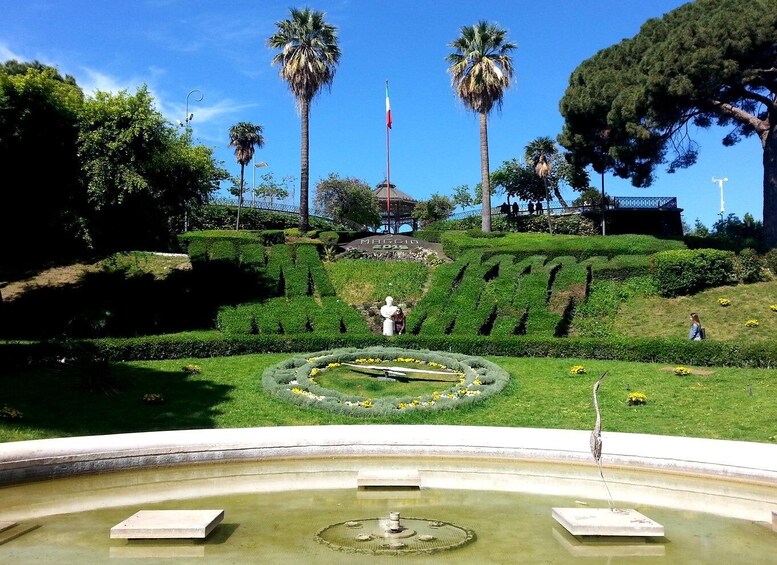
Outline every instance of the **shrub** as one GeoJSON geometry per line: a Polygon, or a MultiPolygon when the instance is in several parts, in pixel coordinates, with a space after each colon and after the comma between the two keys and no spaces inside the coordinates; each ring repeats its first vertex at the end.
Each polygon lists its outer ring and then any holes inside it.
{"type": "Polygon", "coordinates": [[[709,249],[699,249],[695,250],[672,250],[656,253],[651,259],[651,272],[660,294],[670,297],[695,293],[706,288],[720,286],[732,282],[733,274],[733,260],[734,254],[732,252],[709,249]]]}
{"type": "Polygon", "coordinates": [[[608,260],[604,257],[598,256],[587,259],[583,263],[591,265],[593,278],[597,280],[605,279],[616,280],[624,280],[647,273],[650,265],[650,255],[617,255],[608,260]]]}
{"type": "Polygon", "coordinates": [[[265,370],[262,377],[262,384],[266,391],[276,397],[304,407],[319,408],[333,412],[359,416],[400,416],[404,413],[419,409],[446,410],[481,401],[501,391],[509,380],[509,373],[497,365],[484,359],[460,354],[431,351],[410,351],[393,347],[380,346],[363,349],[339,349],[319,352],[286,360],[265,370]],[[375,399],[362,396],[357,389],[350,394],[320,387],[315,377],[328,368],[336,367],[343,363],[380,363],[382,359],[402,362],[422,362],[434,368],[447,368],[457,372],[461,378],[456,382],[441,383],[440,390],[417,397],[383,397],[375,399]]]}
{"type": "Polygon", "coordinates": [[[339,241],[339,235],[337,232],[329,231],[324,231],[319,234],[319,239],[323,245],[332,247],[337,245],[339,241]]]}
{"type": "Polygon", "coordinates": [[[764,261],[753,248],[745,248],[734,259],[734,268],[737,280],[742,283],[752,283],[761,281],[764,277],[763,269],[764,265],[764,261]]]}
{"type": "Polygon", "coordinates": [[[450,350],[473,355],[500,355],[520,357],[536,357],[608,359],[703,366],[777,368],[777,345],[770,342],[731,343],[722,341],[691,341],[684,339],[629,338],[607,338],[601,339],[572,337],[563,339],[525,336],[496,337],[442,335],[429,337],[409,334],[389,338],[368,333],[344,334],[309,333],[297,335],[229,335],[215,333],[158,335],[124,339],[110,338],[93,340],[47,341],[24,343],[0,343],[0,365],[4,368],[49,365],[58,366],[61,359],[102,359],[116,361],[197,358],[238,355],[253,353],[288,353],[346,347],[364,347],[389,344],[410,349],[450,350]]]}
{"type": "Polygon", "coordinates": [[[259,232],[259,236],[263,245],[266,246],[270,246],[276,244],[281,244],[285,243],[285,234],[284,230],[264,230],[259,232]]]}
{"type": "Polygon", "coordinates": [[[619,255],[648,255],[661,251],[673,249],[684,249],[684,243],[673,240],[666,240],[644,235],[589,236],[585,237],[570,235],[552,235],[541,233],[507,233],[502,237],[487,239],[472,237],[462,231],[447,231],[442,234],[441,239],[446,254],[453,258],[459,258],[466,250],[480,250],[489,255],[510,254],[520,259],[534,255],[545,255],[549,257],[564,256],[573,256],[579,261],[596,256],[613,257],[619,255]]]}
{"type": "Polygon", "coordinates": [[[777,248],[773,248],[766,252],[763,258],[765,266],[771,271],[772,275],[777,277],[777,248]]]}

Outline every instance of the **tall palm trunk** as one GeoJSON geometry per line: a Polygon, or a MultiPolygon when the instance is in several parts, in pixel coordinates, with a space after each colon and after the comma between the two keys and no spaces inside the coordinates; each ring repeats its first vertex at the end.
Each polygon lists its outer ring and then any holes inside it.
{"type": "Polygon", "coordinates": [[[308,231],[309,227],[309,122],[310,100],[305,98],[300,99],[301,123],[301,155],[300,190],[300,202],[299,229],[303,232],[308,231]]]}
{"type": "Polygon", "coordinates": [[[480,147],[481,169],[482,203],[482,232],[491,232],[491,196],[489,166],[488,137],[487,112],[480,112],[479,116],[480,128],[480,147]]]}
{"type": "Polygon", "coordinates": [[[245,165],[241,163],[241,175],[239,191],[238,200],[237,214],[236,227],[236,231],[239,230],[240,222],[240,214],[242,206],[243,198],[244,176],[244,171],[245,165]]]}
{"type": "Polygon", "coordinates": [[[770,130],[762,137],[763,149],[763,168],[764,172],[763,183],[763,215],[764,243],[766,248],[777,248],[777,111],[770,118],[770,130]]]}

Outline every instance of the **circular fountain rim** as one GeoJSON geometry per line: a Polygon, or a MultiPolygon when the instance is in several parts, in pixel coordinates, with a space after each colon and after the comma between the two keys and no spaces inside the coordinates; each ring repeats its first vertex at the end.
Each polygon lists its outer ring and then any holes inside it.
{"type": "MultiPolygon", "coordinates": [[[[567,463],[594,464],[588,446],[590,432],[578,430],[430,425],[333,425],[254,428],[185,430],[90,436],[25,441],[0,444],[0,485],[91,473],[214,461],[261,459],[328,457],[394,456],[507,458],[567,463]]],[[[777,484],[777,445],[749,442],[611,432],[603,432],[604,449],[602,461],[605,466],[617,466],[777,484]]]]}

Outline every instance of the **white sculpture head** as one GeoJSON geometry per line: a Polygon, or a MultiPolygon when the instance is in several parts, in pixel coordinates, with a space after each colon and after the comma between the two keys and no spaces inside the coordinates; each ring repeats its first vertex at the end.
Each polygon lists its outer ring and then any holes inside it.
{"type": "Polygon", "coordinates": [[[390,306],[393,305],[393,297],[389,296],[385,298],[386,304],[386,305],[390,306]]]}

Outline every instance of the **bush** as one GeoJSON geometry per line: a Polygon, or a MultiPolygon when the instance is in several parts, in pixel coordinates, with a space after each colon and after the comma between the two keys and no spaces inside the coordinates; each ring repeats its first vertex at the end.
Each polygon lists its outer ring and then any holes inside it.
{"type": "Polygon", "coordinates": [[[564,256],[573,256],[579,261],[596,256],[605,256],[610,258],[620,255],[650,255],[660,251],[685,248],[684,243],[674,240],[668,240],[642,235],[590,236],[585,237],[570,235],[553,235],[538,233],[508,233],[502,237],[485,240],[481,238],[472,237],[462,231],[449,231],[443,233],[441,239],[445,253],[454,259],[459,257],[468,250],[481,250],[488,256],[503,254],[510,254],[520,259],[535,255],[545,255],[549,257],[564,256]]]}
{"type": "Polygon", "coordinates": [[[262,385],[267,392],[280,399],[308,408],[315,408],[357,416],[397,416],[420,409],[435,410],[447,410],[481,401],[501,391],[509,380],[509,373],[497,365],[479,357],[472,357],[462,354],[431,351],[411,351],[394,347],[379,346],[362,349],[349,348],[318,352],[285,360],[265,370],[262,377],[262,385]],[[418,397],[381,397],[373,399],[356,388],[351,394],[325,388],[318,384],[317,378],[324,371],[338,367],[342,363],[359,363],[376,361],[380,360],[428,364],[431,368],[445,367],[454,371],[459,378],[452,382],[440,382],[438,390],[418,397]]]}
{"type": "Polygon", "coordinates": [[[583,263],[591,265],[593,278],[596,280],[608,279],[609,280],[626,280],[633,277],[643,275],[649,271],[651,258],[649,255],[618,255],[608,260],[602,257],[594,257],[587,260],[583,263]]]}
{"type": "Polygon", "coordinates": [[[329,231],[324,231],[319,234],[319,239],[323,245],[327,246],[332,247],[337,245],[339,241],[339,235],[337,232],[329,231]]]}
{"type": "Polygon", "coordinates": [[[742,283],[752,283],[762,281],[764,278],[763,267],[764,269],[764,261],[753,248],[745,248],[734,259],[734,268],[737,280],[742,283]]]}
{"type": "Polygon", "coordinates": [[[777,277],[777,248],[769,250],[763,257],[765,266],[770,270],[773,276],[777,277]]]}
{"type": "Polygon", "coordinates": [[[708,340],[694,342],[684,339],[628,338],[606,339],[580,338],[541,338],[526,336],[504,338],[447,335],[428,337],[406,334],[391,338],[370,334],[327,334],[310,333],[293,336],[285,335],[245,335],[195,334],[187,333],[122,339],[110,338],[96,340],[50,341],[27,343],[0,343],[0,365],[4,368],[47,365],[58,366],[61,359],[104,359],[112,361],[200,358],[258,353],[288,353],[346,347],[365,347],[373,345],[389,345],[413,349],[450,350],[464,354],[527,357],[581,358],[665,363],[673,365],[768,368],[777,368],[777,345],[767,342],[734,343],[708,340]]]}
{"type": "Polygon", "coordinates": [[[652,257],[650,269],[660,295],[670,297],[691,294],[710,287],[720,286],[731,283],[735,280],[733,260],[734,256],[733,252],[710,249],[698,249],[694,250],[673,250],[657,253],[652,257]]]}

